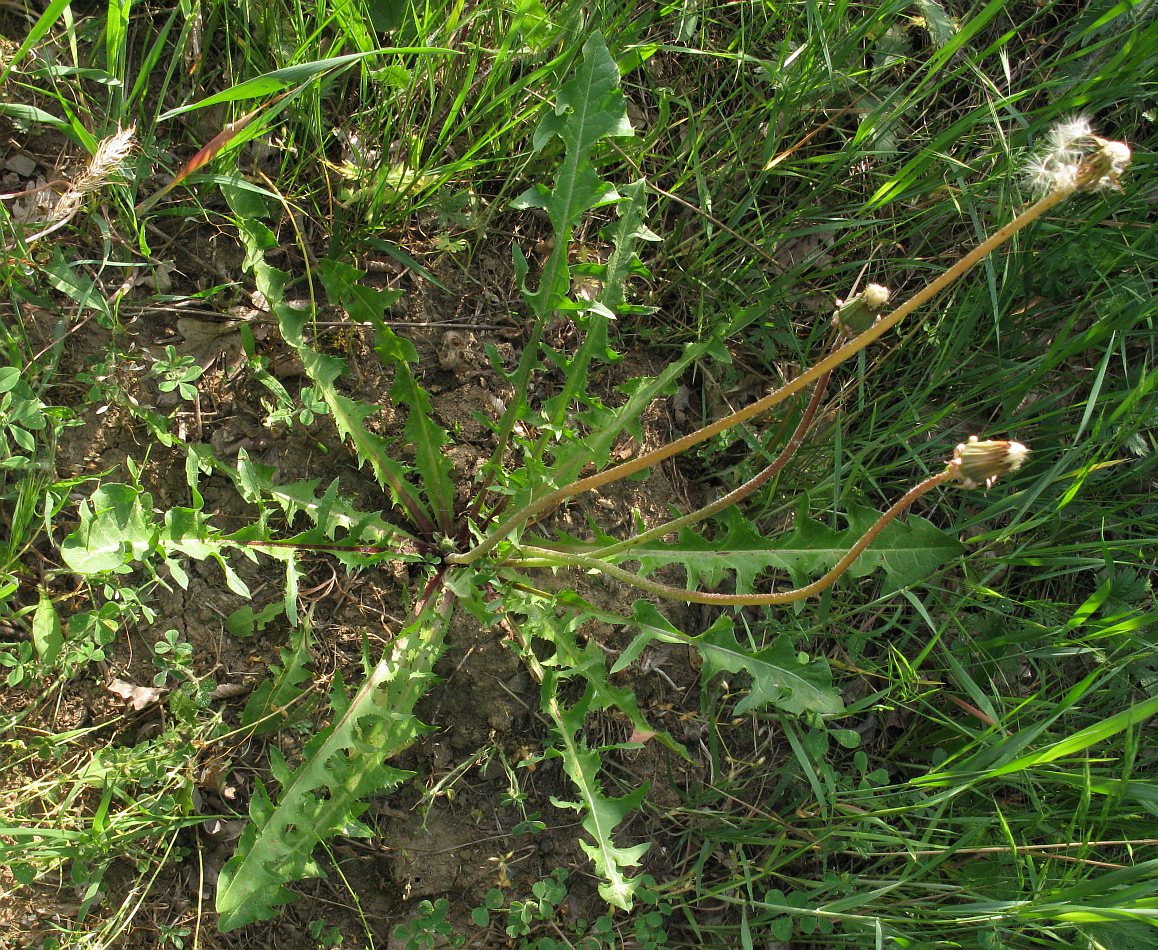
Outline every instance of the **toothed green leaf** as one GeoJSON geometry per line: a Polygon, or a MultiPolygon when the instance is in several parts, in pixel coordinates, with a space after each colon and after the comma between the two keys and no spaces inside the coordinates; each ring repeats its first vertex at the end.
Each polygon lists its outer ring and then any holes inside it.
{"type": "Polygon", "coordinates": [[[703,660],[701,675],[705,683],[721,672],[746,673],[751,679],[748,695],[737,705],[736,712],[740,714],[770,706],[795,714],[810,712],[822,715],[836,715],[843,711],[844,705],[839,692],[833,688],[830,668],[823,658],[803,659],[798,656],[788,637],[779,637],[769,646],[753,650],[741,645],[735,637],[731,617],[721,615],[707,631],[695,638],[676,629],[650,602],[639,600],[634,603],[632,616],[626,621],[639,630],[639,634],[622,654],[612,668],[612,673],[620,672],[636,660],[649,643],[655,641],[683,644],[697,651],[703,660]]]}
{"type": "MultiPolygon", "coordinates": [[[[641,545],[622,555],[621,559],[638,559],[645,574],[665,565],[678,563],[686,569],[688,590],[715,590],[732,581],[737,593],[752,593],[767,587],[757,585],[765,571],[776,570],[788,573],[792,587],[804,586],[834,566],[879,517],[878,513],[862,505],[851,504],[847,513],[848,526],[839,532],[801,512],[790,534],[768,539],[735,508],[726,509],[719,518],[720,528],[711,539],[691,529],[682,530],[676,543],[641,545]]],[[[883,572],[883,588],[886,593],[920,581],[965,550],[962,545],[919,516],[909,515],[904,521],[891,522],[845,574],[850,578],[866,576],[879,569],[883,572]]]]}
{"type": "Polygon", "coordinates": [[[64,539],[60,547],[62,558],[70,569],[83,576],[125,572],[131,565],[157,559],[167,564],[179,584],[185,575],[174,555],[184,555],[200,560],[215,560],[221,568],[228,588],[244,598],[251,596],[248,588],[223,556],[230,551],[247,553],[235,535],[226,535],[210,524],[206,516],[194,508],[176,507],[168,511],[160,523],[154,518],[151,495],[133,486],[119,483],[106,483],[95,490],[89,499],[80,504],[78,527],[64,539]]]}
{"type": "Polygon", "coordinates": [[[939,49],[947,45],[960,30],[959,26],[952,16],[947,13],[943,5],[937,0],[917,0],[917,6],[924,20],[924,24],[932,40],[939,49]]]}
{"type": "Polygon", "coordinates": [[[313,626],[307,615],[301,624],[291,629],[289,648],[280,648],[281,667],[275,664],[270,666],[270,677],[263,681],[248,698],[241,717],[242,726],[251,728],[253,735],[258,737],[275,733],[284,727],[295,703],[300,706],[295,712],[295,721],[299,721],[305,713],[299,702],[306,690],[302,687],[312,678],[308,665],[311,660],[310,650],[313,644],[313,626]]]}
{"type": "Polygon", "coordinates": [[[276,805],[259,782],[251,800],[250,820],[233,856],[220,871],[216,904],[223,932],[273,916],[292,896],[287,883],[323,874],[312,854],[319,843],[337,835],[367,837],[371,832],[360,820],[368,796],[394,787],[410,774],[385,765],[385,760],[406,748],[426,729],[414,715],[414,706],[434,682],[433,666],[442,653],[451,611],[428,612],[402,631],[355,695],[349,697],[339,681],[331,698],[335,720],[306,744],[301,765],[291,771],[275,748],[271,747],[271,770],[281,789],[276,805]]]}
{"type": "MultiPolygon", "coordinates": [[[[281,546],[292,543],[317,544],[342,538],[352,539],[356,545],[388,545],[400,538],[413,540],[410,535],[383,519],[380,512],[366,512],[357,510],[338,494],[338,480],[331,481],[322,495],[317,494],[319,478],[283,484],[274,483],[272,469],[253,462],[243,451],[239,456],[236,471],[230,473],[249,501],[256,502],[267,497],[280,507],[291,525],[298,514],[303,514],[318,527],[316,531],[302,533],[284,540],[281,546]]],[[[373,554],[353,546],[348,551],[339,550],[334,553],[346,566],[363,566],[367,557],[373,554]]],[[[276,557],[277,546],[270,546],[265,552],[276,557]]]]}
{"type": "Polygon", "coordinates": [[[405,406],[407,413],[403,431],[414,447],[417,468],[440,530],[450,536],[454,527],[454,503],[455,491],[452,479],[452,464],[444,448],[450,441],[447,432],[435,422],[428,394],[416,381],[407,363],[399,361],[396,365],[396,379],[391,396],[399,406],[405,406]]]}
{"type": "Polygon", "coordinates": [[[533,148],[540,152],[555,135],[563,140],[567,154],[556,178],[556,185],[549,196],[541,196],[557,236],[568,234],[585,211],[618,197],[613,188],[600,180],[590,164],[589,155],[594,146],[605,136],[632,136],[633,130],[627,116],[623,94],[619,89],[619,72],[601,34],[596,32],[584,44],[582,62],[571,79],[559,89],[554,110],[543,118],[533,136],[533,148]]]}
{"type": "Polygon", "coordinates": [[[581,647],[577,634],[584,624],[594,618],[619,624],[628,621],[602,611],[570,592],[563,592],[555,599],[521,596],[513,590],[507,597],[507,610],[516,610],[526,617],[524,628],[527,633],[551,644],[556,652],[542,661],[543,665],[557,670],[560,678],[584,678],[593,692],[590,704],[596,710],[617,709],[628,717],[636,733],[647,733],[673,752],[690,761],[687,750],[666,731],[658,729],[647,720],[639,708],[637,697],[631,688],[615,686],[610,680],[606,654],[593,639],[587,638],[581,647]],[[556,608],[561,605],[571,608],[564,612],[557,612],[556,608]]]}
{"type": "Polygon", "coordinates": [[[646,203],[646,186],[644,181],[638,181],[624,188],[622,198],[617,205],[618,217],[614,232],[614,250],[602,272],[602,287],[598,301],[585,309],[587,313],[578,320],[583,333],[582,343],[571,360],[561,358],[559,366],[564,372],[565,381],[561,392],[547,401],[543,408],[551,429],[559,429],[575,402],[585,392],[590,364],[596,359],[610,360],[618,357],[608,346],[608,324],[624,297],[623,284],[635,259],[634,243],[644,234],[650,234],[642,224],[646,203]]]}
{"type": "Polygon", "coordinates": [[[799,656],[787,636],[777,637],[771,645],[757,650],[751,650],[740,645],[729,625],[716,624],[694,640],[694,647],[703,659],[702,675],[706,680],[721,672],[742,673],[752,678],[748,695],[738,703],[735,710],[737,715],[771,706],[796,714],[814,712],[823,715],[836,715],[843,712],[844,706],[839,693],[833,688],[830,668],[824,659],[799,656]]]}
{"type": "Polygon", "coordinates": [[[632,907],[638,880],[627,876],[625,870],[636,866],[649,847],[647,843],[626,847],[616,845],[613,838],[614,830],[629,814],[640,806],[647,790],[646,785],[618,798],[605,796],[598,778],[601,761],[599,751],[588,748],[581,738],[586,716],[595,694],[594,687],[589,686],[583,697],[569,709],[562,706],[555,694],[557,679],[552,671],[547,671],[543,684],[544,709],[555,725],[560,744],[555,749],[579,796],[577,802],[551,799],[557,807],[570,808],[582,814],[581,826],[593,840],[580,840],[580,846],[591,859],[602,881],[598,892],[609,904],[629,911],[632,907]]]}
{"type": "MultiPolygon", "coordinates": [[[[370,430],[364,420],[375,411],[372,407],[351,399],[337,390],[336,382],[345,369],[345,361],[314,350],[304,338],[308,312],[287,305],[284,298],[284,289],[289,275],[268,264],[264,253],[277,243],[269,229],[253,217],[254,207],[240,187],[224,185],[223,193],[238,217],[239,233],[246,250],[245,267],[253,272],[257,288],[266,298],[267,306],[276,316],[283,340],[295,351],[313,385],[326,404],[341,437],[351,441],[360,466],[369,463],[379,484],[389,489],[395,501],[419,530],[428,534],[434,531],[434,523],[416,490],[407,480],[407,470],[392,458],[387,441],[370,430]]],[[[381,300],[372,301],[365,295],[350,291],[348,298],[361,314],[372,313],[381,300]]],[[[323,271],[335,284],[335,293],[341,297],[345,274],[337,264],[323,271]]]]}

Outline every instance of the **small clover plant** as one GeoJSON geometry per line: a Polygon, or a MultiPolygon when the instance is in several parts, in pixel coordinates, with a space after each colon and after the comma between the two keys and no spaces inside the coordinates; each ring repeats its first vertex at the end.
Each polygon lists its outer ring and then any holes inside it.
{"type": "Polygon", "coordinates": [[[151,373],[158,381],[158,389],[163,393],[170,393],[176,391],[183,400],[193,403],[197,398],[197,389],[193,384],[202,377],[204,370],[196,361],[195,357],[185,354],[178,354],[174,346],[169,345],[165,347],[165,356],[156,360],[151,368],[151,373]]]}

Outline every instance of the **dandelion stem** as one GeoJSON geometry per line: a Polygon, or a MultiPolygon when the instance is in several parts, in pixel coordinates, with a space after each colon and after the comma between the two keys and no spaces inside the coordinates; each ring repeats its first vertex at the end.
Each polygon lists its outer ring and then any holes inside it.
{"type": "Polygon", "coordinates": [[[823,398],[831,374],[825,374],[818,382],[808,405],[795,430],[778,456],[759,473],[735,489],[713,502],[694,511],[629,538],[589,553],[593,557],[609,557],[626,550],[678,531],[685,527],[702,521],[748,497],[777,475],[792,458],[803,442],[823,398]]]}
{"type": "Polygon", "coordinates": [[[515,566],[542,567],[565,564],[599,572],[659,597],[686,602],[726,606],[782,605],[803,600],[825,590],[844,574],[876,538],[885,527],[928,491],[959,477],[956,462],[949,462],[943,471],[926,479],[911,489],[885,512],[877,520],[830,571],[812,583],[792,590],[759,594],[733,594],[693,591],[656,582],[610,564],[597,557],[529,546],[522,547],[520,552],[531,557],[507,562],[515,566]]]}
{"type": "Polygon", "coordinates": [[[471,564],[491,551],[504,539],[526,522],[552,509],[564,500],[633,475],[701,443],[735,426],[767,411],[822,377],[861,351],[977,265],[989,254],[1073,193],[1078,184],[1068,184],[1050,192],[997,231],[872,327],[828,355],[793,380],[754,403],[685,436],[635,458],[551,491],[514,512],[471,550],[448,558],[448,562],[463,565],[471,564]]]}

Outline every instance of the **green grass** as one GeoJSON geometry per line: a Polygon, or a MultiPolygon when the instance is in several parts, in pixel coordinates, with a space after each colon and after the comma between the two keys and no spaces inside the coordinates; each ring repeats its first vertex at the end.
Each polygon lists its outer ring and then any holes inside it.
{"type": "MultiPolygon", "coordinates": [[[[7,776],[0,792],[0,896],[20,913],[0,919],[0,935],[21,946],[242,945],[219,933],[208,883],[165,917],[152,889],[181,866],[203,875],[213,815],[199,804],[205,765],[254,770],[237,716],[209,702],[214,664],[147,662],[176,686],[156,729],[143,733],[123,705],[97,704],[91,723],[68,719],[80,696],[128,667],[124,644],[162,641],[153,619],[162,592],[152,567],[77,583],[60,549],[98,480],[158,491],[152,457],[185,459],[172,410],[139,400],[142,372],[160,358],[136,345],[147,308],[195,305],[221,313],[245,300],[236,183],[274,198],[275,265],[292,273],[287,299],[325,295],[313,260],[362,261],[378,250],[427,292],[433,280],[488,320],[527,319],[508,267],[513,243],[540,265],[550,251],[546,217],[509,207],[534,182],[549,182],[564,155],[557,139],[536,151],[532,135],[593,31],[601,29],[620,68],[636,138],[600,141],[591,156],[606,181],[646,180],[649,228],[661,239],[638,248],[649,273],[629,282],[631,311],[611,325],[611,346],[659,362],[744,314],[747,328],[727,342],[731,364],[704,357],[681,377],[707,418],[751,375],[775,384],[823,355],[833,301],[872,280],[907,298],[1029,202],[1021,171],[1057,122],[1079,113],[1135,151],[1124,189],[1071,198],[838,373],[814,431],[792,464],[743,508],[771,538],[800,508],[837,530],[852,504],[882,510],[970,435],[1021,440],[1034,451],[1025,469],[986,492],[937,491],[914,510],[967,547],[965,555],[899,592],[871,574],[791,609],[736,612],[736,634],[754,650],[783,638],[829,667],[846,704],[844,716],[794,715],[772,706],[736,715],[750,683],[727,673],[681,695],[703,726],[700,772],[673,771],[674,796],[633,806],[617,840],[624,848],[652,838],[656,896],[606,919],[617,935],[601,945],[679,946],[922,947],[1141,947],[1158,945],[1155,705],[1155,318],[1149,171],[1158,26],[1142,7],[980,4],[949,24],[938,4],[722,4],[543,9],[539,4],[303,5],[263,5],[205,4],[76,11],[55,3],[38,19],[5,9],[5,30],[24,55],[6,52],[0,114],[52,177],[74,180],[102,138],[133,125],[138,146],[121,173],[87,195],[79,212],[48,237],[3,201],[3,359],[21,375],[4,415],[7,452],[0,473],[0,653],[11,699],[0,722],[7,776]],[[63,465],[57,445],[113,416],[132,426],[139,448],[115,469],[63,465]],[[228,268],[122,298],[119,288],[187,250],[228,268]],[[254,120],[152,207],[146,205],[225,125],[256,109],[254,120]],[[20,915],[45,900],[62,909],[56,921],[33,928],[20,915]],[[320,61],[356,53],[362,58],[325,70],[320,61]]],[[[501,933],[582,943],[552,878],[533,895],[512,889],[470,923],[471,906],[451,908],[469,946],[503,945],[501,933]]],[[[682,471],[722,492],[766,463],[725,436],[692,451],[682,471]]],[[[345,946],[385,946],[390,928],[415,907],[396,903],[383,924],[355,879],[326,893],[352,909],[345,946]]],[[[591,866],[574,861],[565,888],[594,920],[604,914],[591,866]]],[[[607,801],[640,785],[632,757],[602,751],[607,801]]],[[[554,730],[569,742],[596,741],[574,725],[582,691],[562,684],[554,730]]],[[[375,644],[338,651],[319,668],[373,668],[375,644]]],[[[576,229],[574,244],[595,251],[613,215],[599,210],[576,229]]],[[[205,486],[194,477],[161,507],[189,504],[205,486]]],[[[753,448],[777,426],[760,420],[743,437],[753,448]]],[[[507,766],[514,800],[527,773],[507,766]]]]}

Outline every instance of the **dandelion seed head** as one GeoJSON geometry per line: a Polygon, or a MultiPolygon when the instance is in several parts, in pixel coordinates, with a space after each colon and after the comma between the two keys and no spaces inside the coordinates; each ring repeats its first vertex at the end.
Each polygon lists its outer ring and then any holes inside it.
{"type": "Polygon", "coordinates": [[[846,336],[851,338],[868,330],[879,318],[879,312],[889,300],[890,292],[886,287],[874,283],[868,285],[863,291],[846,301],[837,301],[838,307],[833,316],[833,325],[846,336]]]}
{"type": "Polygon", "coordinates": [[[1072,190],[1077,185],[1080,166],[1077,162],[1059,163],[1053,170],[1053,189],[1059,189],[1072,190]]]}
{"type": "Polygon", "coordinates": [[[1097,153],[1090,158],[1091,176],[1101,172],[1089,187],[1096,189],[1106,188],[1121,190],[1120,177],[1130,165],[1133,153],[1125,143],[1094,137],[1099,147],[1097,153]]]}
{"type": "Polygon", "coordinates": [[[1026,160],[1023,173],[1025,181],[1036,191],[1044,193],[1060,189],[1072,190],[1076,187],[1079,165],[1075,159],[1061,161],[1051,154],[1040,154],[1032,156],[1026,160]]]}
{"type": "Polygon", "coordinates": [[[879,309],[885,305],[888,301],[890,296],[890,292],[886,287],[871,282],[865,289],[863,296],[866,305],[871,309],[879,309]]]}
{"type": "Polygon", "coordinates": [[[1092,132],[1092,127],[1088,119],[1082,116],[1075,116],[1053,127],[1048,134],[1048,138],[1052,151],[1060,158],[1072,158],[1081,147],[1088,142],[1092,132]]]}
{"type": "Polygon", "coordinates": [[[1132,159],[1132,153],[1129,147],[1123,142],[1105,140],[1102,145],[1102,151],[1111,159],[1114,170],[1120,173],[1128,167],[1132,159]]]}
{"type": "Polygon", "coordinates": [[[1052,171],[1049,160],[1043,155],[1032,155],[1025,161],[1023,176],[1026,182],[1036,190],[1047,191],[1052,188],[1052,171]]]}
{"type": "Polygon", "coordinates": [[[1042,152],[1027,159],[1024,166],[1024,178],[1031,187],[1042,192],[1093,190],[1104,188],[1120,189],[1120,177],[1130,163],[1132,153],[1125,143],[1104,139],[1094,134],[1088,119],[1078,115],[1055,126],[1047,134],[1048,147],[1042,152]]]}

